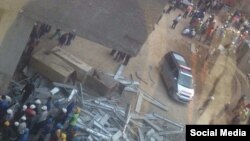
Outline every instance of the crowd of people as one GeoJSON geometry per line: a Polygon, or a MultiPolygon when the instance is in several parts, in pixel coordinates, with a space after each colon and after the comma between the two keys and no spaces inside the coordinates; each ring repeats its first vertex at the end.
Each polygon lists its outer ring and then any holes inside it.
{"type": "Polygon", "coordinates": [[[120,51],[113,49],[110,54],[112,57],[113,55],[113,59],[118,62],[122,62],[122,64],[126,66],[128,63],[131,57],[130,55],[120,51]]]}
{"type": "MultiPolygon", "coordinates": [[[[234,43],[235,41],[236,46],[240,46],[243,42],[248,36],[249,24],[245,16],[239,11],[238,10],[233,13],[229,13],[225,21],[222,22],[222,24],[217,23],[216,18],[215,20],[216,13],[211,10],[212,9],[216,9],[216,7],[221,3],[215,0],[201,0],[196,4],[192,4],[192,3],[186,7],[183,14],[179,14],[173,21],[171,28],[174,29],[182,18],[185,18],[190,17],[190,21],[186,28],[185,29],[187,30],[183,30],[183,33],[190,32],[190,33],[189,37],[193,38],[197,38],[200,41],[206,44],[210,45],[213,39],[216,34],[219,36],[223,36],[224,32],[226,29],[231,27],[236,28],[240,32],[239,36],[236,37],[234,43]],[[207,13],[209,13],[209,17],[205,19],[207,13]],[[213,3],[215,2],[216,4],[213,3]],[[207,11],[210,10],[209,12],[207,11]]],[[[165,11],[163,11],[167,14],[168,14],[172,11],[171,10],[177,8],[176,3],[175,1],[175,5],[170,4],[169,8],[165,11]]]]}
{"type": "Polygon", "coordinates": [[[0,135],[1,133],[0,140],[3,141],[30,141],[32,137],[32,141],[44,141],[46,137],[51,141],[77,141],[80,139],[76,136],[79,130],[79,129],[76,125],[81,109],[76,106],[76,101],[71,101],[68,105],[64,107],[56,105],[52,101],[52,97],[48,96],[46,100],[42,100],[34,96],[34,90],[35,86],[32,82],[28,81],[24,87],[21,92],[21,98],[13,100],[12,98],[6,95],[0,95],[0,135]]]}

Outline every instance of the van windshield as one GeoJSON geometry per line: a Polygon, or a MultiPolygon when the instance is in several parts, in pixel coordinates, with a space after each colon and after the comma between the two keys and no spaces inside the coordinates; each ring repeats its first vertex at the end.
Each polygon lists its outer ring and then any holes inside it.
{"type": "Polygon", "coordinates": [[[192,89],[193,87],[193,83],[192,76],[188,75],[189,74],[180,73],[179,75],[178,84],[179,84],[187,88],[188,88],[192,89]]]}

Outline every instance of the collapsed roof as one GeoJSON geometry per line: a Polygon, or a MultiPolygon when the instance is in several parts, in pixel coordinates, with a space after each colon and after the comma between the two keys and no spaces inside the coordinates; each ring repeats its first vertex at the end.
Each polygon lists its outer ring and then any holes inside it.
{"type": "Polygon", "coordinates": [[[65,31],[71,31],[75,29],[78,36],[82,37],[110,48],[118,50],[126,53],[132,56],[136,56],[140,50],[143,44],[146,40],[148,36],[153,29],[155,23],[162,13],[164,6],[167,2],[167,0],[69,0],[32,0],[25,5],[23,9],[23,14],[28,17],[38,21],[46,23],[55,27],[63,29],[65,31]]]}

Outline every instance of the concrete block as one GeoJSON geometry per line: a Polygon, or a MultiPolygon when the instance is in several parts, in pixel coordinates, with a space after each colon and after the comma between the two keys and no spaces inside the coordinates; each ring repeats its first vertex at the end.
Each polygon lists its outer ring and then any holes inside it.
{"type": "Polygon", "coordinates": [[[90,89],[93,94],[104,96],[109,94],[118,86],[118,82],[116,81],[111,77],[105,74],[104,73],[99,71],[95,71],[95,74],[97,75],[87,75],[87,77],[85,83],[86,88],[90,89]]]}
{"type": "Polygon", "coordinates": [[[115,133],[112,137],[112,141],[118,141],[121,136],[122,138],[122,133],[119,129],[119,131],[115,133]]]}
{"type": "Polygon", "coordinates": [[[110,117],[109,115],[105,114],[103,118],[99,121],[101,125],[102,125],[106,124],[108,120],[110,117]]]}
{"type": "Polygon", "coordinates": [[[139,139],[140,141],[144,141],[145,139],[144,140],[144,135],[140,128],[138,128],[139,139]]]}
{"type": "Polygon", "coordinates": [[[158,126],[153,123],[147,119],[143,118],[145,119],[143,120],[156,130],[158,131],[162,131],[162,129],[158,126]]]}
{"type": "Polygon", "coordinates": [[[146,134],[148,136],[153,136],[151,135],[155,134],[155,130],[151,128],[146,134]]]}
{"type": "Polygon", "coordinates": [[[30,63],[32,68],[33,68],[42,75],[52,81],[57,82],[64,82],[68,81],[70,77],[73,73],[75,70],[65,62],[61,59],[53,54],[47,54],[45,50],[42,50],[32,55],[31,61],[30,63]]]}
{"type": "Polygon", "coordinates": [[[61,90],[57,87],[55,87],[49,92],[53,95],[54,95],[60,91],[61,90]]]}
{"type": "Polygon", "coordinates": [[[76,70],[77,76],[77,77],[80,81],[84,81],[86,77],[87,74],[91,73],[93,68],[89,65],[80,59],[76,57],[70,53],[63,49],[59,47],[56,47],[52,49],[53,54],[54,54],[62,59],[72,67],[76,70]]]}

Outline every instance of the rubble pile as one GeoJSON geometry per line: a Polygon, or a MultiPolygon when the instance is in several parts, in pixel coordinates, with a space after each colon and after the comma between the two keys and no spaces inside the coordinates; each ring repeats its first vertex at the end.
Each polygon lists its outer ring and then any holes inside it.
{"type": "MultiPolygon", "coordinates": [[[[166,105],[162,103],[139,88],[139,82],[132,80],[128,80],[121,76],[122,72],[123,66],[120,66],[116,75],[112,75],[114,79],[125,86],[124,91],[128,91],[134,93],[137,97],[137,103],[125,103],[119,93],[106,96],[94,96],[90,94],[82,83],[78,82],[74,85],[55,82],[48,80],[39,75],[35,77],[30,77],[36,87],[34,97],[44,100],[51,95],[53,98],[54,110],[67,106],[70,102],[74,101],[81,110],[79,118],[77,122],[77,127],[82,131],[78,135],[82,140],[95,141],[103,140],[112,141],[117,141],[121,140],[130,141],[145,141],[143,140],[157,141],[170,140],[170,135],[177,134],[183,134],[184,126],[168,119],[163,116],[156,113],[141,114],[140,111],[143,99],[147,101],[161,109],[167,111],[166,105]]],[[[21,81],[17,82],[12,81],[9,89],[12,96],[19,95],[22,88],[23,87],[21,81]]],[[[51,113],[53,114],[53,109],[51,113]]]]}

